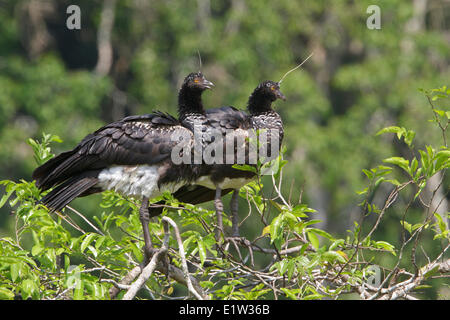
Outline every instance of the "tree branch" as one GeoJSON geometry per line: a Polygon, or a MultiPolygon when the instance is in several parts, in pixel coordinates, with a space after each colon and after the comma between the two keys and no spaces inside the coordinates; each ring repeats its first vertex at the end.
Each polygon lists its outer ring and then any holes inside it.
{"type": "Polygon", "coordinates": [[[101,15],[101,19],[97,35],[98,59],[95,71],[98,75],[103,76],[108,74],[110,70],[112,64],[113,56],[113,52],[111,42],[111,32],[114,24],[116,0],[104,0],[101,15]]]}

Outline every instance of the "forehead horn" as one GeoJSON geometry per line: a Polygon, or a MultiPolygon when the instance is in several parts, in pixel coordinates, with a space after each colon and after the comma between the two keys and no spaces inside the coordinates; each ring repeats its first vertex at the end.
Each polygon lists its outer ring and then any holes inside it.
{"type": "Polygon", "coordinates": [[[301,67],[314,53],[312,52],[305,60],[295,67],[285,73],[282,78],[278,81],[278,84],[281,84],[285,77],[290,73],[301,67]]]}

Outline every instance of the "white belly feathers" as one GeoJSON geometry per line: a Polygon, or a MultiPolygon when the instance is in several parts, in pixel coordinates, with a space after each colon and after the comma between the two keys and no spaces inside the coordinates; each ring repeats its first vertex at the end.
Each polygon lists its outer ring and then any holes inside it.
{"type": "Polygon", "coordinates": [[[184,182],[173,183],[163,185],[159,189],[157,184],[160,174],[158,171],[158,166],[139,165],[141,166],[116,166],[104,169],[100,173],[98,177],[99,181],[98,185],[104,190],[113,190],[127,196],[144,197],[151,199],[161,195],[166,191],[173,193],[177,191],[180,187],[184,185],[184,182]]]}

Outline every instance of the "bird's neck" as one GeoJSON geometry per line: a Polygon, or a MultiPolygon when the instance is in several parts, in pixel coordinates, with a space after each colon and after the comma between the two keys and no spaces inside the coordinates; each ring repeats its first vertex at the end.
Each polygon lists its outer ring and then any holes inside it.
{"type": "Polygon", "coordinates": [[[272,106],[272,101],[269,99],[256,92],[254,92],[249,98],[247,108],[250,114],[252,115],[256,115],[273,111],[272,106]]]}
{"type": "Polygon", "coordinates": [[[182,120],[191,115],[204,115],[205,111],[203,107],[202,98],[201,100],[202,90],[194,90],[183,86],[180,90],[178,97],[178,107],[179,119],[182,120]]]}
{"type": "Polygon", "coordinates": [[[255,129],[268,128],[283,130],[283,124],[280,116],[272,107],[272,100],[259,93],[256,91],[251,95],[249,99],[247,108],[250,114],[252,125],[255,129]]]}

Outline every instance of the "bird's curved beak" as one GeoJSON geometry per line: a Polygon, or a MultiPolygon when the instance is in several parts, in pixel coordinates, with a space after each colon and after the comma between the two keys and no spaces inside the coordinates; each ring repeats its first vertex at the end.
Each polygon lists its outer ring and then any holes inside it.
{"type": "Polygon", "coordinates": [[[203,83],[202,84],[206,89],[210,89],[215,86],[212,82],[206,79],[203,79],[203,83]]]}
{"type": "Polygon", "coordinates": [[[276,91],[276,96],[277,98],[282,100],[285,101],[286,101],[286,98],[284,94],[279,90],[276,91]]]}

